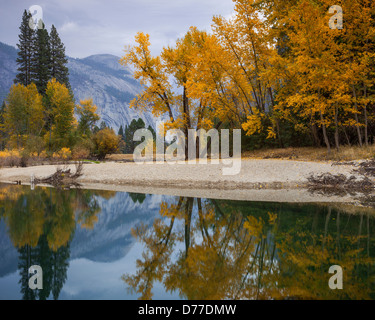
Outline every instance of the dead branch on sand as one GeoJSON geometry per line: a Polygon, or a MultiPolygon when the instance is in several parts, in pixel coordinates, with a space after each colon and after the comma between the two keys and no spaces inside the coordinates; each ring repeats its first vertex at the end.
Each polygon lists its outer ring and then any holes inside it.
{"type": "Polygon", "coordinates": [[[79,184],[76,180],[83,175],[83,163],[81,162],[77,162],[79,163],[75,165],[76,169],[75,173],[72,173],[70,169],[66,166],[62,168],[58,167],[55,173],[45,178],[39,178],[35,177],[34,180],[34,184],[49,184],[55,187],[62,187],[79,186],[79,184]]]}
{"type": "Polygon", "coordinates": [[[372,191],[375,186],[374,182],[367,177],[363,176],[359,179],[353,175],[349,177],[343,174],[332,175],[331,173],[324,173],[324,174],[313,176],[308,177],[309,186],[310,190],[319,191],[335,191],[336,193],[340,191],[354,192],[358,192],[367,193],[372,191]]]}

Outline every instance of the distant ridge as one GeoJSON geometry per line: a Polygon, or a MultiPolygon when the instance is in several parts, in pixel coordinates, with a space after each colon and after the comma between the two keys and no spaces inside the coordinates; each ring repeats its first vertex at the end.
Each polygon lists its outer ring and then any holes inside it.
{"type": "MultiPolygon", "coordinates": [[[[142,87],[140,83],[134,79],[131,70],[119,64],[120,57],[108,54],[97,54],[81,59],[73,58],[69,58],[68,66],[70,74],[70,81],[77,103],[80,99],[93,98],[94,102],[98,107],[98,112],[103,122],[117,131],[121,125],[128,125],[133,119],[141,117],[147,125],[155,126],[155,120],[150,112],[141,113],[129,108],[129,103],[136,95],[142,91],[142,87]]],[[[6,98],[17,72],[17,50],[16,48],[0,42],[0,104],[6,98]]]]}

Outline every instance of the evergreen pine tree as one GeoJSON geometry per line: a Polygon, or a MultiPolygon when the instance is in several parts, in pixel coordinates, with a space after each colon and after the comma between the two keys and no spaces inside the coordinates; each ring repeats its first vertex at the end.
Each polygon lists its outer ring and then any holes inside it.
{"type": "Polygon", "coordinates": [[[121,124],[119,131],[118,130],[118,135],[122,137],[124,136],[124,132],[123,127],[121,124]]]}
{"type": "Polygon", "coordinates": [[[18,268],[20,275],[20,280],[22,299],[25,300],[37,300],[37,290],[31,290],[29,286],[29,280],[30,276],[29,269],[32,265],[38,264],[36,262],[35,252],[36,250],[29,245],[26,245],[18,249],[19,254],[18,263],[18,268]]]}
{"type": "Polygon", "coordinates": [[[43,22],[43,27],[36,30],[33,43],[33,51],[34,53],[32,58],[31,73],[31,79],[36,85],[39,93],[44,95],[46,90],[48,81],[51,79],[51,54],[48,31],[45,28],[43,22]]]}
{"type": "Polygon", "coordinates": [[[15,78],[14,83],[19,83],[25,86],[29,85],[32,82],[31,77],[31,67],[33,52],[33,40],[35,32],[29,25],[29,22],[32,17],[31,13],[25,10],[23,14],[21,26],[20,25],[19,43],[17,44],[18,50],[19,48],[17,61],[18,67],[18,73],[15,78]]]}
{"type": "Polygon", "coordinates": [[[101,121],[99,128],[101,130],[105,129],[106,127],[107,129],[107,126],[105,122],[103,121],[101,121]]]}
{"type": "Polygon", "coordinates": [[[135,142],[133,139],[135,132],[140,129],[145,129],[145,125],[144,121],[140,118],[138,120],[134,119],[132,121],[129,126],[125,126],[124,134],[125,148],[125,153],[130,154],[132,154],[137,146],[138,144],[139,146],[140,142],[135,142]]]}
{"type": "Polygon", "coordinates": [[[65,84],[68,89],[72,89],[69,82],[69,71],[66,65],[67,65],[68,61],[65,54],[65,47],[60,38],[56,29],[54,25],[52,25],[50,34],[51,66],[51,77],[56,79],[60,84],[65,84]]]}

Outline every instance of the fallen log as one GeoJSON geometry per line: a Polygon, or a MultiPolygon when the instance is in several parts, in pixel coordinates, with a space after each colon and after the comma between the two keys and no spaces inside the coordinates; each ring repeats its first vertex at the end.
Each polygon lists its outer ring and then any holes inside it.
{"type": "Polygon", "coordinates": [[[79,162],[76,166],[76,170],[73,174],[70,169],[66,167],[66,166],[62,168],[58,167],[55,173],[45,178],[32,177],[32,180],[35,185],[40,184],[49,184],[55,187],[62,187],[79,186],[79,184],[76,180],[83,175],[83,163],[79,162]]]}

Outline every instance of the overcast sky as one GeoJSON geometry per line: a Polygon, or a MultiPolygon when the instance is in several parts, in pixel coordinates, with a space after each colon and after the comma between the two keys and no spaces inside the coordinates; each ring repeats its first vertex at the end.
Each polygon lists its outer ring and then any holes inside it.
{"type": "Polygon", "coordinates": [[[190,26],[196,26],[200,29],[209,31],[213,15],[221,15],[228,17],[232,14],[234,6],[232,0],[47,0],[0,0],[0,41],[15,46],[18,41],[18,35],[23,11],[33,5],[38,5],[42,8],[44,21],[49,31],[52,24],[56,27],[65,46],[67,55],[77,58],[82,58],[94,54],[107,53],[122,56],[125,45],[134,43],[134,37],[138,30],[150,34],[152,54],[158,54],[163,46],[172,45],[176,39],[183,36],[190,26]]]}

